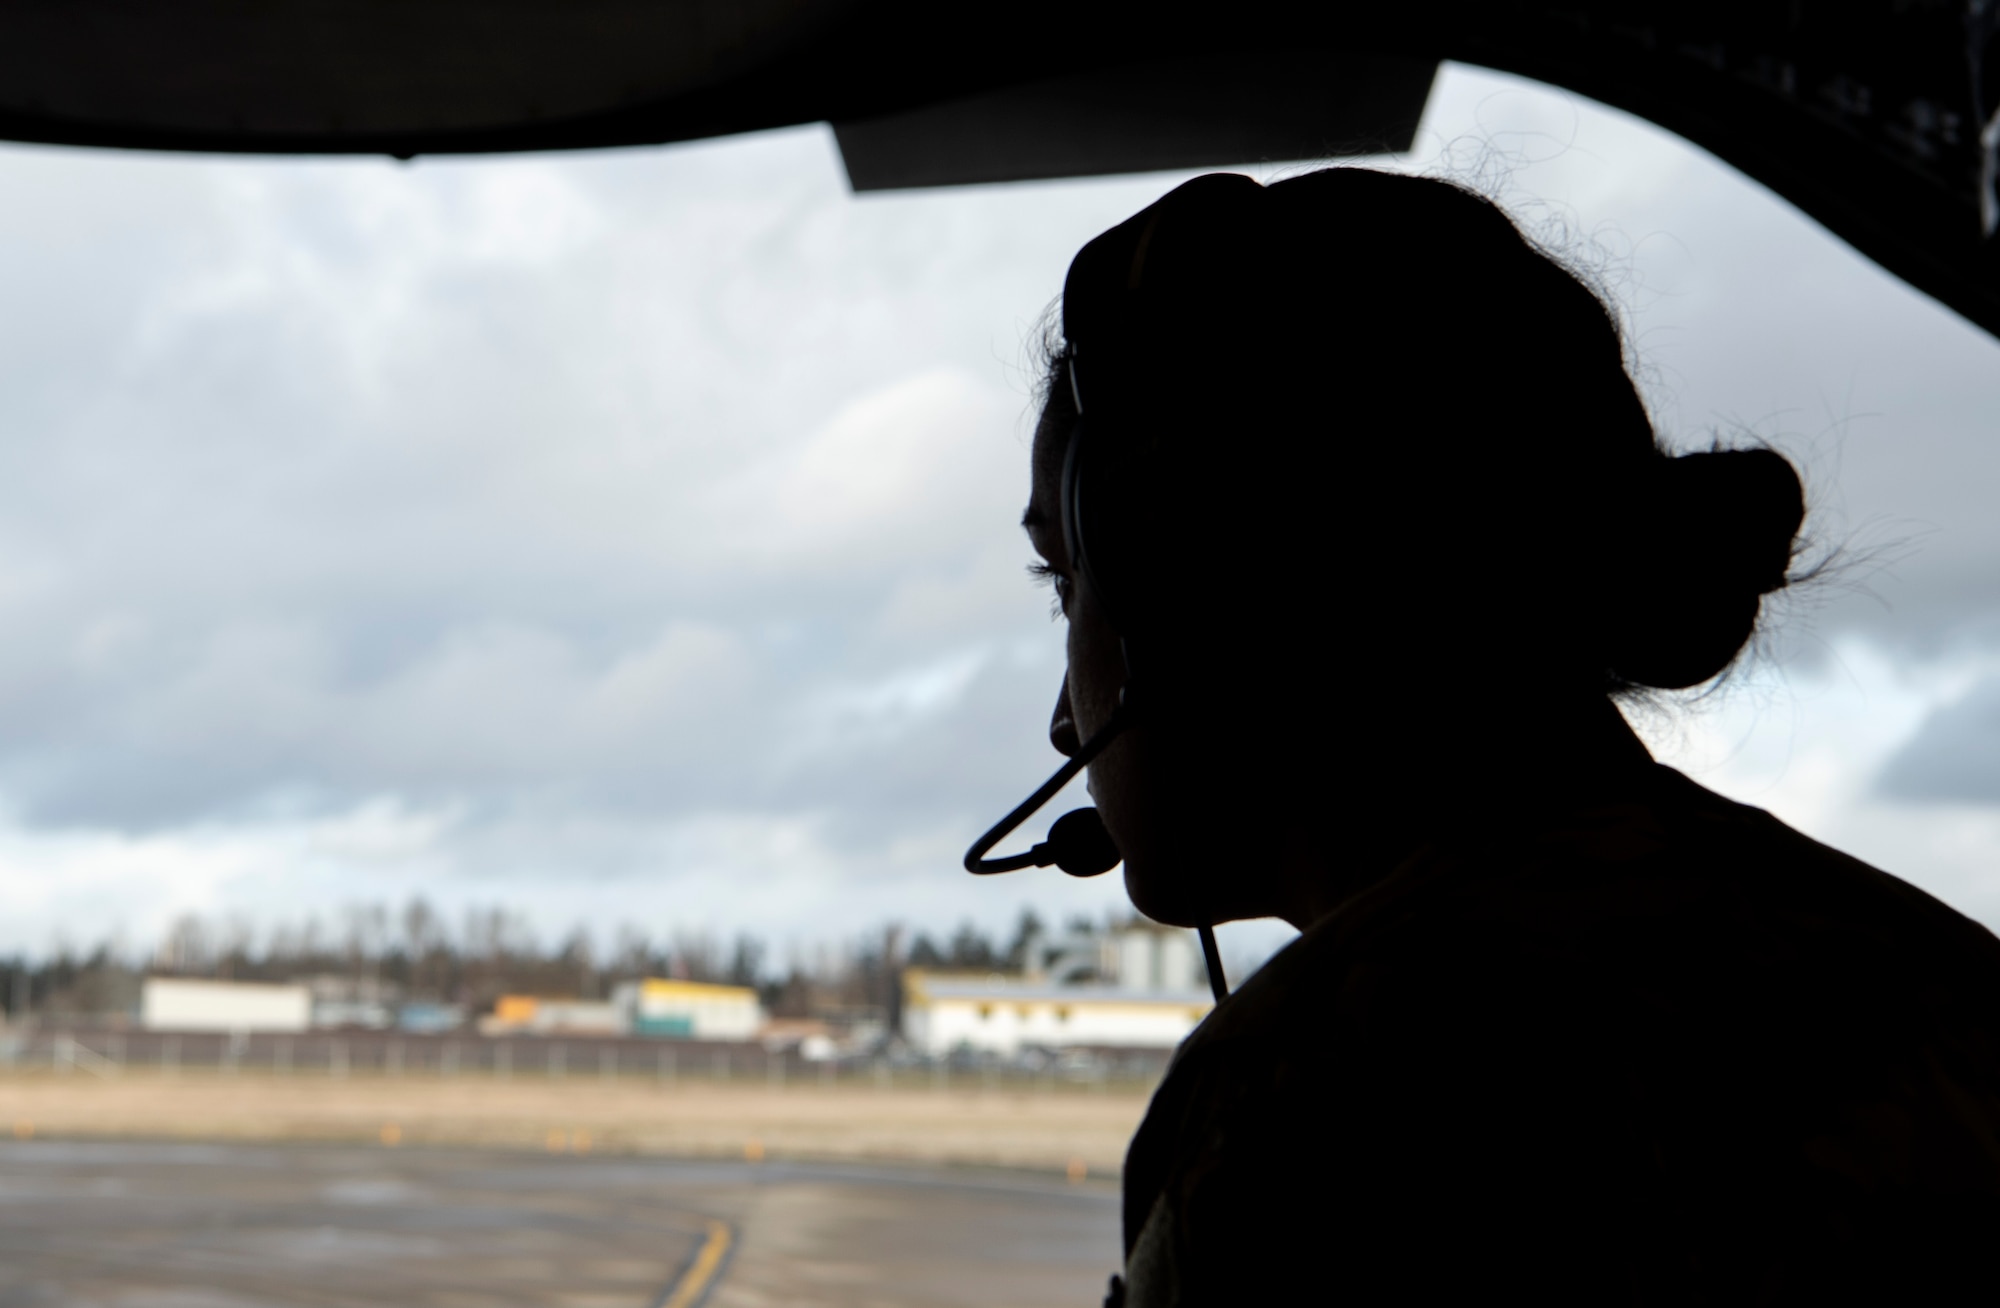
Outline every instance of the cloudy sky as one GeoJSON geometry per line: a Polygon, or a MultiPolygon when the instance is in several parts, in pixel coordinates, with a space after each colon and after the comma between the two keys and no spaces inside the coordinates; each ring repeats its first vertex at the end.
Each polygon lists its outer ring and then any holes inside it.
{"type": "MultiPolygon", "coordinates": [[[[755,929],[780,945],[836,938],[891,918],[926,927],[1107,909],[1120,890],[1043,873],[977,883],[955,870],[963,844],[1053,765],[1043,732],[1062,651],[1015,522],[1025,492],[1031,333],[1078,245],[1181,180],[1171,175],[854,198],[823,127],[686,147],[477,161],[266,161],[0,148],[0,950],[116,937],[143,945],[183,910],[269,921],[420,893],[449,908],[504,902],[544,928],[755,929]]],[[[1752,432],[1807,465],[1824,540],[1848,542],[1852,563],[1777,627],[1767,656],[1724,694],[1641,723],[1661,756],[2000,925],[2000,518],[1985,509],[2000,472],[2000,346],[1873,267],[1753,184],[1660,131],[1531,83],[1447,68],[1408,167],[1477,178],[1600,270],[1624,301],[1662,426],[1681,442],[1752,432]]],[[[1277,936],[1234,928],[1239,952],[1277,936]]]]}

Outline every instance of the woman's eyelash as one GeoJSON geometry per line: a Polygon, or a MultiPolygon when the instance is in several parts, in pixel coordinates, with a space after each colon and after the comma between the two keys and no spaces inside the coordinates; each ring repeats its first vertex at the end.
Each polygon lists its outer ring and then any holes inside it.
{"type": "Polygon", "coordinates": [[[1055,593],[1051,606],[1051,620],[1063,618],[1070,580],[1065,574],[1048,563],[1038,561],[1028,564],[1028,572],[1037,585],[1050,585],[1055,593]]]}

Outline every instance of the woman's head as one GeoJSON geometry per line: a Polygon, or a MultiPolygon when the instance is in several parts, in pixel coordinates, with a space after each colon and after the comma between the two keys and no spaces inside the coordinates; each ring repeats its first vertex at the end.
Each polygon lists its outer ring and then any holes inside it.
{"type": "Polygon", "coordinates": [[[1692,686],[1721,672],[1751,635],[1761,595],[1783,584],[1803,506],[1791,466],[1766,450],[1668,457],[1627,374],[1615,321],[1591,289],[1533,245],[1493,204],[1445,182],[1340,168],[1263,186],[1236,175],[1201,177],[1088,244],[1073,262],[1064,288],[1063,329],[1036,438],[1035,542],[1059,569],[1077,570],[1061,537],[1063,467],[1080,481],[1078,535],[1092,573],[1073,621],[1071,692],[1084,729],[1096,724],[1124,674],[1121,638],[1146,725],[1092,770],[1107,821],[1125,849],[1135,901],[1158,917],[1242,916],[1259,893],[1232,864],[1276,856],[1194,815],[1258,801],[1272,812],[1269,841],[1336,794],[1414,822],[1407,787],[1443,726],[1501,695],[1524,707],[1644,686],[1692,686]],[[1135,815],[1117,780],[1143,775],[1136,787],[1176,818],[1167,832],[1135,815]],[[1069,458],[1080,396],[1085,436],[1069,458]]]}

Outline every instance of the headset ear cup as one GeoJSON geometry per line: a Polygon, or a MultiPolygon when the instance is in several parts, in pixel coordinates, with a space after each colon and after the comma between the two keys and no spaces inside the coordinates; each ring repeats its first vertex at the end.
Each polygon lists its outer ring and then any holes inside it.
{"type": "Polygon", "coordinates": [[[1065,454],[1062,472],[1060,512],[1064,546],[1072,572],[1077,576],[1090,580],[1094,590],[1097,583],[1090,573],[1090,564],[1081,527],[1081,470],[1082,451],[1086,435],[1086,423],[1079,416],[1072,426],[1065,454]]]}
{"type": "Polygon", "coordinates": [[[1073,427],[1064,463],[1062,497],[1063,539],[1073,573],[1089,584],[1098,607],[1121,636],[1128,634],[1129,597],[1118,567],[1119,539],[1124,524],[1115,521],[1117,504],[1101,490],[1105,479],[1102,464],[1106,455],[1101,432],[1093,440],[1083,419],[1079,418],[1073,427]]]}

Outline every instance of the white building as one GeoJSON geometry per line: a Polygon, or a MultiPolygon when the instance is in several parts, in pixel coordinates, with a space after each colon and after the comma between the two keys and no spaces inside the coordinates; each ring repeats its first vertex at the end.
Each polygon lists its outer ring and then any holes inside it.
{"type": "Polygon", "coordinates": [[[1196,937],[1190,931],[1137,920],[1108,934],[1113,959],[1112,979],[1120,989],[1153,992],[1207,991],[1207,974],[1196,937]]]}
{"type": "Polygon", "coordinates": [[[1103,1047],[1172,1048],[1185,1038],[1213,1006],[1205,968],[1194,933],[1136,918],[1103,932],[1077,927],[1057,937],[1037,936],[1026,942],[1022,974],[975,974],[909,969],[905,974],[903,1034],[915,1049],[936,1055],[964,1048],[1010,1056],[1023,1048],[1103,1047]]]}
{"type": "Polygon", "coordinates": [[[711,1040],[747,1040],[756,1036],[764,1026],[765,1016],[754,988],[655,978],[619,984],[613,992],[612,1004],[625,1012],[632,1034],[711,1040]]]}
{"type": "Polygon", "coordinates": [[[1011,1056],[1025,1047],[1055,1048],[1085,1046],[1169,1049],[1182,1041],[1214,1006],[1210,994],[1199,989],[1144,990],[1102,985],[1053,985],[1043,981],[997,974],[982,976],[909,970],[905,972],[904,1033],[913,1048],[935,1055],[962,1048],[1011,1056]]]}
{"type": "Polygon", "coordinates": [[[1135,918],[1103,932],[1074,928],[1058,936],[1038,934],[1028,941],[1023,964],[1027,975],[1060,985],[1102,983],[1130,990],[1156,991],[1207,990],[1207,975],[1195,935],[1187,930],[1169,927],[1141,918],[1135,918]]]}
{"type": "Polygon", "coordinates": [[[307,986],[151,977],[144,979],[141,995],[141,1022],[144,1029],[155,1031],[194,1032],[304,1032],[311,1026],[312,996],[307,986]]]}

